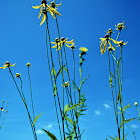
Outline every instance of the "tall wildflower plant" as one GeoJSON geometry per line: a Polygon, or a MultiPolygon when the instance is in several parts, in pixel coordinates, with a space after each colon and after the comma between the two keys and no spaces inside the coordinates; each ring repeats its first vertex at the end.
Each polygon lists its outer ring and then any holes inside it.
{"type": "MultiPolygon", "coordinates": [[[[77,86],[77,84],[75,80],[75,56],[74,52],[75,48],[74,39],[70,40],[68,39],[70,38],[61,37],[60,32],[57,16],[62,16],[57,10],[57,9],[61,4],[62,3],[58,4],[57,5],[55,1],[49,1],[49,3],[48,4],[46,0],[42,0],[41,5],[37,6],[31,6],[35,9],[40,9],[39,15],[38,18],[40,18],[42,14],[42,19],[40,25],[46,23],[46,44],[47,58],[49,70],[49,72],[51,80],[52,90],[56,112],[57,121],[60,134],[60,138],[61,140],[65,140],[69,139],[71,140],[75,139],[80,140],[82,135],[83,131],[81,131],[79,123],[79,118],[83,113],[86,109],[85,108],[85,97],[81,90],[83,84],[87,78],[83,79],[82,76],[82,67],[84,60],[83,56],[85,55],[88,50],[84,47],[81,47],[80,60],[80,68],[79,73],[80,71],[80,77],[81,81],[79,86],[77,86]],[[48,15],[49,13],[53,17],[56,24],[58,36],[56,36],[55,40],[52,41],[51,38],[49,26],[49,19],[48,15]],[[69,65],[67,59],[67,55],[66,51],[67,47],[72,53],[73,61],[73,76],[71,77],[69,69],[69,65]],[[58,59],[53,60],[55,54],[55,57],[57,54],[58,59]],[[53,49],[56,49],[56,52],[54,53],[53,49]],[[60,86],[60,80],[61,82],[61,89],[60,86]]],[[[44,129],[42,129],[50,138],[55,140],[57,139],[55,135],[48,131],[44,129]]]]}
{"type": "Polygon", "coordinates": [[[35,127],[35,123],[38,118],[41,114],[35,117],[34,116],[34,111],[33,102],[32,93],[31,84],[31,80],[29,72],[29,68],[31,65],[32,64],[28,63],[26,65],[28,68],[28,73],[30,85],[31,96],[32,110],[32,114],[29,110],[28,107],[24,93],[22,84],[23,82],[21,76],[21,74],[20,73],[16,73],[15,76],[13,74],[11,70],[12,69],[10,68],[15,66],[15,64],[13,64],[8,61],[6,61],[3,66],[4,67],[0,67],[0,69],[8,69],[11,76],[15,85],[20,96],[22,101],[23,101],[24,104],[27,112],[30,123],[34,137],[35,140],[37,140],[36,130],[35,127]],[[18,78],[19,79],[20,87],[18,85],[15,78],[18,78]]]}
{"type": "MultiPolygon", "coordinates": [[[[126,27],[124,22],[120,23],[117,23],[119,24],[115,25],[118,32],[118,34],[115,40],[111,38],[113,37],[112,36],[113,32],[111,28],[107,31],[107,33],[104,38],[99,38],[101,39],[100,44],[101,42],[100,47],[101,55],[103,55],[107,49],[108,56],[109,68],[109,80],[111,91],[113,102],[114,109],[116,122],[117,126],[117,136],[114,138],[110,136],[107,136],[110,138],[114,140],[124,140],[127,135],[126,131],[125,133],[125,129],[124,125],[130,121],[131,121],[137,118],[127,119],[125,117],[125,113],[127,109],[128,108],[132,106],[133,105],[128,104],[128,105],[124,107],[123,100],[123,47],[128,43],[123,41],[124,40],[119,41],[120,35],[123,29],[126,28],[126,27]]],[[[134,136],[135,138],[135,135],[134,136]]]]}
{"type": "Polygon", "coordinates": [[[5,106],[5,102],[4,99],[1,103],[0,110],[0,130],[1,130],[6,118],[8,110],[7,111],[8,101],[5,106]]]}

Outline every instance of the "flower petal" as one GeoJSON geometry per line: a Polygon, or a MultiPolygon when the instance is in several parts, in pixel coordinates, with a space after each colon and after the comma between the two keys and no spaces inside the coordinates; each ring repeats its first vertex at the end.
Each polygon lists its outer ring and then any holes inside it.
{"type": "Polygon", "coordinates": [[[59,46],[56,45],[51,48],[57,48],[59,46]]]}
{"type": "Polygon", "coordinates": [[[107,41],[106,41],[103,48],[101,52],[102,55],[105,53],[107,44],[107,41]]]}
{"type": "Polygon", "coordinates": [[[45,22],[46,18],[46,14],[43,14],[42,20],[40,24],[40,26],[45,22]]]}
{"type": "Polygon", "coordinates": [[[32,6],[32,8],[37,9],[39,9],[42,5],[42,4],[38,6],[36,5],[37,6],[32,6]]]}
{"type": "Polygon", "coordinates": [[[102,50],[102,46],[103,46],[105,40],[103,41],[102,42],[100,46],[100,52],[102,50]]]}
{"type": "Polygon", "coordinates": [[[15,66],[15,62],[13,65],[10,64],[11,67],[14,67],[15,66]]]}
{"type": "Polygon", "coordinates": [[[42,13],[42,8],[44,7],[41,7],[40,12],[38,18],[39,19],[42,13]]]}
{"type": "Polygon", "coordinates": [[[62,4],[60,3],[61,4],[56,4],[55,7],[58,7],[62,4]]]}
{"type": "Polygon", "coordinates": [[[61,48],[61,47],[60,45],[56,51],[60,50],[61,48]]]}
{"type": "Polygon", "coordinates": [[[58,44],[55,42],[50,42],[53,44],[58,44]]]}
{"type": "Polygon", "coordinates": [[[113,47],[109,41],[108,42],[111,48],[115,51],[114,47],[113,47]]]}
{"type": "Polygon", "coordinates": [[[67,44],[73,44],[74,39],[70,41],[66,41],[67,44]]]}
{"type": "Polygon", "coordinates": [[[53,8],[48,5],[47,6],[48,10],[58,15],[63,16],[58,12],[57,12],[55,8],[53,8]]]}
{"type": "Polygon", "coordinates": [[[70,46],[65,43],[65,45],[69,48],[71,48],[71,46],[70,46]]]}
{"type": "Polygon", "coordinates": [[[49,8],[48,10],[53,18],[56,19],[56,17],[54,17],[53,13],[49,8]]]}

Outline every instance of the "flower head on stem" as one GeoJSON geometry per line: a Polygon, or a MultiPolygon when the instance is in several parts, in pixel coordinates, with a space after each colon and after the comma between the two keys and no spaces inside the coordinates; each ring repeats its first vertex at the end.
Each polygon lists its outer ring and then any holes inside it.
{"type": "Polygon", "coordinates": [[[74,39],[70,41],[67,41],[68,39],[67,37],[66,39],[63,37],[61,38],[60,42],[58,38],[55,39],[55,42],[51,42],[52,44],[56,45],[51,48],[57,48],[57,50],[56,51],[60,50],[63,44],[65,44],[68,48],[71,48],[71,46],[69,46],[69,45],[74,45],[74,42],[73,43],[74,39]],[[68,44],[69,44],[69,45],[68,44]]]}
{"type": "Polygon", "coordinates": [[[122,46],[127,44],[129,42],[123,42],[122,40],[120,41],[116,41],[112,39],[111,40],[116,44],[118,45],[116,47],[122,46]]]}
{"type": "Polygon", "coordinates": [[[62,3],[58,4],[55,4],[55,0],[51,2],[49,1],[51,0],[48,0],[51,5],[49,5],[50,7],[55,8],[60,6],[61,4],[62,3]]]}
{"type": "MultiPolygon", "coordinates": [[[[56,9],[52,7],[51,7],[47,4],[46,0],[42,0],[41,4],[42,2],[42,4],[38,6],[32,6],[32,8],[37,9],[41,8],[40,9],[40,10],[38,18],[38,20],[43,12],[43,17],[41,22],[40,25],[41,25],[45,22],[46,18],[47,11],[48,12],[50,12],[51,16],[55,19],[57,18],[52,14],[55,14],[61,16],[63,16],[57,11],[56,10],[56,9]]],[[[55,4],[55,3],[54,2],[54,4],[55,4]]],[[[58,7],[58,6],[57,5],[57,7],[58,7]]]]}
{"type": "Polygon", "coordinates": [[[133,104],[136,106],[138,106],[138,103],[136,102],[133,104]]]}
{"type": "Polygon", "coordinates": [[[118,27],[114,29],[119,30],[120,30],[120,31],[125,28],[126,28],[124,20],[122,23],[118,23],[118,24],[114,26],[118,27]]]}
{"type": "MultiPolygon", "coordinates": [[[[105,52],[106,51],[107,43],[109,43],[110,46],[113,50],[115,50],[109,41],[109,40],[111,40],[109,37],[109,35],[108,34],[105,35],[105,38],[100,38],[101,39],[100,43],[102,44],[100,46],[101,55],[103,55],[105,52]]],[[[112,40],[114,40],[112,39],[112,40]]]]}
{"type": "Polygon", "coordinates": [[[66,87],[70,86],[70,82],[68,81],[63,84],[61,84],[61,86],[66,87]]]}
{"type": "Polygon", "coordinates": [[[32,65],[29,63],[29,62],[25,65],[29,67],[32,65]]]}
{"type": "Polygon", "coordinates": [[[4,63],[3,67],[0,67],[0,69],[4,69],[3,70],[7,68],[7,67],[11,67],[15,66],[15,64],[11,65],[13,64],[8,61],[5,62],[7,63],[4,63]]]}
{"type": "Polygon", "coordinates": [[[17,73],[16,73],[15,77],[19,78],[21,74],[17,73]]]}

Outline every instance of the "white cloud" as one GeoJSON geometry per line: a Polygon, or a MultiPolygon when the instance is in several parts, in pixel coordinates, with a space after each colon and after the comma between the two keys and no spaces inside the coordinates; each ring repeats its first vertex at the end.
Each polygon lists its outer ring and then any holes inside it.
{"type": "Polygon", "coordinates": [[[38,129],[36,132],[36,134],[43,134],[43,130],[38,129]]]}
{"type": "Polygon", "coordinates": [[[131,128],[135,129],[139,127],[138,126],[134,124],[133,125],[132,123],[131,128]]]}
{"type": "Polygon", "coordinates": [[[100,110],[95,110],[94,113],[95,111],[95,115],[101,115],[101,114],[100,110]]]}
{"type": "Polygon", "coordinates": [[[111,108],[108,104],[104,104],[104,106],[106,109],[110,109],[111,108]]]}
{"type": "Polygon", "coordinates": [[[50,123],[47,127],[48,129],[53,127],[52,126],[50,123]]]}

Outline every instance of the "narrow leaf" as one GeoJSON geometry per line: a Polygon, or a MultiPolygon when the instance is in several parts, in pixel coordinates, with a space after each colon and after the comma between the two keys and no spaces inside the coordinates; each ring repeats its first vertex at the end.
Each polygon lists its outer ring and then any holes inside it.
{"type": "Polygon", "coordinates": [[[67,112],[80,105],[81,104],[85,103],[83,102],[81,103],[79,103],[71,106],[67,111],[67,112]]]}
{"type": "Polygon", "coordinates": [[[42,129],[46,134],[47,132],[47,134],[51,139],[52,140],[59,140],[53,135],[55,134],[49,133],[51,132],[44,130],[46,129],[42,129]]]}
{"type": "Polygon", "coordinates": [[[40,114],[39,115],[35,117],[34,122],[32,125],[33,127],[39,117],[44,113],[42,113],[40,114]]]}

